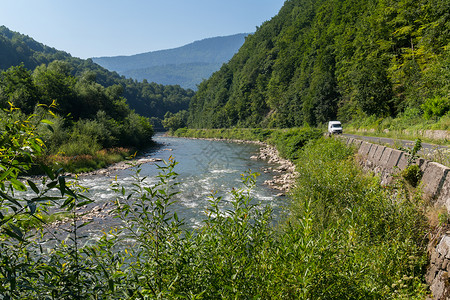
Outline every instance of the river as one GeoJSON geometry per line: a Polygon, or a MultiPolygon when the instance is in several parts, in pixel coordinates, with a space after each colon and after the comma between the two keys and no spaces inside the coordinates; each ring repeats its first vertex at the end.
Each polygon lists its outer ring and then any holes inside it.
{"type": "MultiPolygon", "coordinates": [[[[177,178],[179,194],[175,197],[177,201],[171,208],[177,212],[178,217],[184,220],[186,226],[193,227],[199,226],[205,217],[205,211],[209,204],[208,200],[211,193],[217,191],[219,196],[223,196],[224,206],[231,197],[229,193],[233,188],[242,188],[241,174],[249,170],[262,174],[257,179],[257,183],[252,193],[255,204],[271,205],[275,212],[279,211],[286,198],[276,195],[280,192],[263,185],[264,181],[272,178],[274,174],[267,171],[269,167],[276,167],[264,161],[250,159],[251,155],[258,154],[260,146],[256,144],[168,137],[161,135],[155,135],[154,140],[159,144],[157,148],[148,151],[143,156],[167,160],[172,156],[178,163],[174,170],[179,174],[177,178]]],[[[89,210],[100,208],[105,212],[110,206],[111,200],[117,196],[110,186],[117,177],[118,182],[127,189],[131,188],[134,180],[135,169],[126,169],[113,172],[107,175],[80,176],[79,184],[89,189],[88,196],[95,201],[90,205],[89,210]]],[[[117,225],[119,221],[101,212],[98,216],[88,218],[93,222],[83,229],[91,237],[99,236],[102,231],[106,231],[117,225]]],[[[158,170],[157,165],[163,165],[162,161],[142,164],[140,176],[147,177],[145,184],[152,185],[158,182],[158,170]]]]}

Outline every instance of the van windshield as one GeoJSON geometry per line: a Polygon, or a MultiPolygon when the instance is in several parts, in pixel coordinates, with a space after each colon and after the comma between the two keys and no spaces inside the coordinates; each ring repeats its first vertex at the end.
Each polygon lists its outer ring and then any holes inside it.
{"type": "Polygon", "coordinates": [[[339,124],[332,124],[332,127],[335,128],[339,128],[342,126],[339,124]]]}

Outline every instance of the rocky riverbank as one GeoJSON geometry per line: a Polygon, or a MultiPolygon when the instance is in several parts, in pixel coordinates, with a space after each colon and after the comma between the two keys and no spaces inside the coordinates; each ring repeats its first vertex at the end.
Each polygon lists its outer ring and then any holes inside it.
{"type": "Polygon", "coordinates": [[[270,180],[267,180],[263,183],[269,186],[269,187],[280,191],[280,195],[285,194],[294,187],[296,178],[298,175],[295,166],[291,161],[281,158],[278,151],[275,147],[265,144],[263,144],[258,155],[252,156],[251,159],[257,159],[266,160],[270,164],[277,164],[277,167],[270,167],[265,170],[265,172],[279,173],[270,180]]]}

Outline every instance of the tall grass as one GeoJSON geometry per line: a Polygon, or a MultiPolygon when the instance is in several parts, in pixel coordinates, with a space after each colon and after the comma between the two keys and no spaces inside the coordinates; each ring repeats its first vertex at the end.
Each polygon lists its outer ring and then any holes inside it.
{"type": "MultiPolygon", "coordinates": [[[[61,152],[57,154],[42,157],[38,160],[46,160],[41,162],[54,168],[63,168],[66,172],[77,173],[88,172],[103,168],[115,163],[125,160],[133,154],[131,149],[119,147],[107,149],[99,149],[94,147],[82,155],[77,149],[75,152],[61,152]]],[[[41,170],[37,170],[34,172],[42,172],[41,170]]],[[[73,146],[77,148],[77,145],[73,146]]]]}
{"type": "Polygon", "coordinates": [[[426,222],[418,199],[411,199],[396,188],[387,189],[379,185],[378,178],[362,173],[352,159],[352,152],[338,141],[331,139],[312,142],[304,148],[297,162],[299,174],[298,187],[292,194],[291,214],[288,218],[289,227],[303,227],[307,224],[311,224],[308,232],[308,242],[302,243],[315,248],[308,250],[321,257],[314,264],[312,274],[320,274],[318,286],[312,286],[309,290],[311,298],[322,299],[348,299],[359,298],[382,299],[413,298],[422,299],[426,289],[423,283],[423,271],[427,261],[425,236],[426,222]]]}

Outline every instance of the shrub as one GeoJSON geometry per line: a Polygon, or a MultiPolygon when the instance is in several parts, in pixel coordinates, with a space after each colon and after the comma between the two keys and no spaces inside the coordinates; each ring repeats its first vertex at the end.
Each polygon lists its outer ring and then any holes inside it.
{"type": "Polygon", "coordinates": [[[401,173],[401,176],[413,187],[417,187],[417,186],[420,181],[422,177],[422,173],[419,166],[417,165],[409,165],[408,167],[404,169],[401,173]]]}
{"type": "Polygon", "coordinates": [[[73,134],[71,138],[67,142],[63,144],[59,147],[58,152],[66,156],[87,155],[94,156],[101,148],[100,144],[95,139],[85,135],[73,134]]]}
{"type": "Polygon", "coordinates": [[[445,115],[450,109],[450,101],[448,97],[443,97],[435,96],[437,97],[427,99],[421,106],[421,107],[424,112],[424,118],[428,120],[428,119],[437,117],[441,117],[445,115]]]}
{"type": "Polygon", "coordinates": [[[283,157],[293,160],[297,159],[302,148],[304,146],[311,140],[315,140],[322,136],[322,132],[320,130],[304,127],[306,128],[298,128],[283,130],[279,130],[274,132],[270,138],[268,142],[275,145],[280,152],[283,157]]]}

